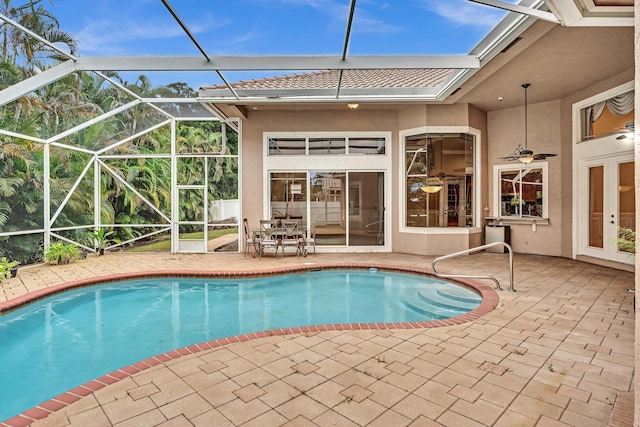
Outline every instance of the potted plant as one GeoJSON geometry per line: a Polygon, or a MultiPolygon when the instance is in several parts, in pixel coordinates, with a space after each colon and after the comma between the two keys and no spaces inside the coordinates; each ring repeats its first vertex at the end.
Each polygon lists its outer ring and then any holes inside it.
{"type": "Polygon", "coordinates": [[[111,239],[110,236],[114,234],[114,231],[109,231],[104,228],[96,228],[95,230],[91,230],[87,231],[88,236],[93,240],[95,251],[98,256],[104,255],[104,251],[107,246],[112,242],[119,243],[118,239],[111,239]]]}
{"type": "Polygon", "coordinates": [[[17,272],[17,268],[16,268],[19,263],[18,261],[10,261],[5,257],[0,257],[0,281],[7,278],[11,277],[15,277],[17,272]]]}
{"type": "Polygon", "coordinates": [[[49,245],[46,249],[44,254],[45,262],[52,265],[67,264],[81,258],[81,252],[78,246],[71,244],[65,244],[62,242],[57,242],[49,245]]]}

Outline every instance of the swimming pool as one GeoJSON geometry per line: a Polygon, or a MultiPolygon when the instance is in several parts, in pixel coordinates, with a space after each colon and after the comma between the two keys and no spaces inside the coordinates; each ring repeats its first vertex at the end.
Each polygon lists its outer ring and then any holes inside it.
{"type": "Polygon", "coordinates": [[[0,317],[0,342],[12,351],[0,351],[0,364],[3,368],[3,385],[0,389],[0,420],[6,419],[72,388],[119,368],[158,354],[204,341],[251,332],[309,325],[360,323],[389,323],[426,321],[456,316],[474,309],[482,300],[477,293],[463,287],[429,277],[372,270],[316,271],[290,275],[238,279],[204,279],[172,278],[137,280],[106,284],[78,289],[43,300],[0,317]]]}

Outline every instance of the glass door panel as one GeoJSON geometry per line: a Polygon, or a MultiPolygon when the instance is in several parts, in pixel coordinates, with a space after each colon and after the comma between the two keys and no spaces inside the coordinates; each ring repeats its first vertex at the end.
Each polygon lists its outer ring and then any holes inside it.
{"type": "Polygon", "coordinates": [[[345,192],[346,186],[346,177],[345,172],[328,172],[310,171],[310,195],[309,228],[316,231],[316,245],[346,245],[346,196],[345,192]]]}
{"type": "MultiPolygon", "coordinates": [[[[634,162],[623,162],[618,164],[618,210],[617,214],[618,222],[617,221],[618,234],[620,234],[620,229],[625,229],[635,231],[635,202],[634,179],[634,162]]],[[[621,249],[618,244],[617,250],[621,252],[629,252],[621,249]]]]}
{"type": "Polygon", "coordinates": [[[582,180],[587,186],[580,202],[584,214],[580,233],[581,239],[580,254],[628,264],[635,264],[635,258],[627,251],[621,249],[617,240],[621,235],[623,229],[635,230],[635,202],[633,153],[584,161],[581,166],[582,180]]]}
{"type": "Polygon", "coordinates": [[[305,172],[274,172],[270,174],[270,202],[271,218],[267,219],[298,219],[301,227],[306,226],[307,218],[306,214],[307,196],[307,176],[305,172]]]}
{"type": "Polygon", "coordinates": [[[380,172],[349,172],[348,176],[349,188],[348,196],[349,216],[349,246],[379,246],[384,245],[384,230],[384,174],[380,172]]]}
{"type": "Polygon", "coordinates": [[[604,233],[604,221],[603,217],[604,207],[604,167],[600,165],[598,166],[590,167],[588,171],[589,181],[589,188],[588,233],[588,245],[592,247],[603,248],[604,241],[603,237],[604,233]]]}

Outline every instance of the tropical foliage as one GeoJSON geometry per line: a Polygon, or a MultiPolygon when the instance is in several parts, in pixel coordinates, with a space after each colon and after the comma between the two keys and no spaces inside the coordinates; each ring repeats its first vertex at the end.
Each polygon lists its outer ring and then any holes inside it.
{"type": "Polygon", "coordinates": [[[71,243],[55,242],[48,246],[44,255],[46,263],[54,265],[67,264],[72,262],[81,258],[82,253],[79,247],[71,243]]]}
{"type": "MultiPolygon", "coordinates": [[[[0,233],[30,231],[35,233],[0,237],[0,255],[26,263],[42,261],[44,236],[45,218],[51,217],[53,231],[63,238],[87,243],[87,229],[94,230],[97,216],[100,224],[117,225],[109,239],[116,241],[129,241],[168,225],[166,218],[171,216],[172,137],[167,115],[147,104],[135,102],[135,94],[145,98],[168,97],[173,98],[193,96],[194,92],[186,83],[178,82],[155,88],[147,76],[142,75],[130,83],[114,73],[77,72],[0,107],[0,128],[25,138],[0,133],[0,233]],[[45,208],[45,157],[49,155],[49,213],[45,208]],[[101,115],[106,117],[88,126],[80,126],[101,115]],[[39,140],[55,139],[47,148],[39,140]],[[70,130],[62,139],[53,137],[70,130]],[[95,191],[100,191],[97,206],[95,191]]],[[[213,121],[176,121],[177,183],[186,185],[206,182],[208,200],[237,199],[238,187],[237,135],[228,128],[224,139],[221,123],[213,121]]],[[[64,58],[49,46],[5,23],[0,23],[0,89],[16,83],[39,71],[57,64],[64,58]]],[[[0,0],[0,12],[36,33],[73,52],[77,41],[59,29],[57,21],[40,0],[21,1],[0,0]]],[[[187,197],[178,197],[180,217],[203,218],[205,191],[190,191],[187,197]]],[[[161,107],[170,113],[185,112],[196,105],[182,103],[161,107]]]]}
{"type": "Polygon", "coordinates": [[[18,261],[10,261],[5,257],[0,257],[0,281],[7,278],[11,277],[13,275],[12,271],[16,268],[19,263],[18,261]]]}
{"type": "Polygon", "coordinates": [[[620,250],[625,252],[634,253],[636,252],[636,234],[634,230],[627,228],[620,227],[618,230],[618,237],[616,241],[620,250]]]}

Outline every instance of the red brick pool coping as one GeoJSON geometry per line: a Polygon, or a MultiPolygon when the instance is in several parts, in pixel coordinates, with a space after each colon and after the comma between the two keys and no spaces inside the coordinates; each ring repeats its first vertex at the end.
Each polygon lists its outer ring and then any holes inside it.
{"type": "MultiPolygon", "coordinates": [[[[221,338],[192,345],[154,356],[112,372],[59,395],[1,423],[0,426],[21,427],[43,418],[109,385],[152,367],[178,358],[224,346],[229,344],[277,335],[298,334],[338,330],[364,330],[428,328],[457,325],[475,320],[494,310],[500,301],[496,291],[487,285],[468,279],[458,279],[453,281],[478,292],[482,297],[482,302],[477,308],[463,315],[441,320],[413,322],[333,324],[276,329],[221,338]]],[[[388,265],[356,263],[320,264],[284,267],[266,270],[237,271],[183,270],[126,273],[74,281],[49,287],[0,303],[0,315],[59,293],[78,288],[127,280],[169,277],[190,278],[224,278],[255,277],[323,270],[346,269],[366,269],[375,268],[379,270],[433,276],[432,269],[388,265]]]]}

